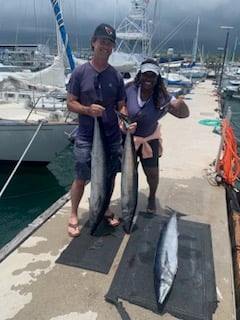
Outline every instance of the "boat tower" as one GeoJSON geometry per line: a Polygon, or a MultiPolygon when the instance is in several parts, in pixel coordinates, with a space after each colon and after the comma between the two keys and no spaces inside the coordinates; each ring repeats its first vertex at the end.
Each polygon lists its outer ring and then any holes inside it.
{"type": "Polygon", "coordinates": [[[154,24],[150,17],[150,0],[131,0],[131,8],[128,15],[124,18],[116,30],[117,37],[120,41],[116,51],[126,52],[131,54],[135,53],[139,53],[145,56],[151,54],[151,44],[154,24]]]}

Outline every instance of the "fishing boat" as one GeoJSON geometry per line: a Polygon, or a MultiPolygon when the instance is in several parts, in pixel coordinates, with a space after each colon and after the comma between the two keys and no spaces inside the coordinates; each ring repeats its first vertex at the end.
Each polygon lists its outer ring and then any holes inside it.
{"type": "MultiPolygon", "coordinates": [[[[66,107],[66,96],[65,79],[63,61],[63,56],[59,54],[55,59],[53,65],[41,71],[32,73],[17,72],[11,75],[6,74],[0,85],[1,89],[0,110],[0,162],[20,162],[39,164],[47,164],[53,160],[70,142],[69,138],[77,126],[76,115],[69,114],[66,107]]],[[[64,27],[61,10],[57,1],[51,1],[57,20],[67,54],[70,49],[66,39],[66,33],[64,27]]],[[[69,63],[72,69],[75,67],[69,59],[69,63]]]]}
{"type": "Polygon", "coordinates": [[[152,12],[157,12],[157,5],[158,1],[153,1],[151,2],[143,0],[132,0],[129,12],[120,23],[116,30],[116,34],[118,41],[118,45],[116,49],[109,58],[110,63],[123,74],[124,81],[127,82],[134,78],[139,68],[141,63],[147,56],[151,56],[151,49],[152,37],[155,30],[155,24],[156,16],[152,17],[152,12]],[[146,22],[151,20],[151,24],[146,22]]]}

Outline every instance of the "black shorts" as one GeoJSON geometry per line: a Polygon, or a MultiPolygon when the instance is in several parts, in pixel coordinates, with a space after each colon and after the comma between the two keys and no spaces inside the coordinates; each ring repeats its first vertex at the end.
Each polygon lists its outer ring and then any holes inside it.
{"type": "Polygon", "coordinates": [[[159,151],[159,141],[158,139],[154,139],[149,141],[148,142],[152,149],[153,155],[151,158],[143,158],[142,155],[142,144],[140,147],[137,151],[137,155],[140,159],[140,161],[143,167],[159,167],[159,156],[160,158],[159,151]]]}

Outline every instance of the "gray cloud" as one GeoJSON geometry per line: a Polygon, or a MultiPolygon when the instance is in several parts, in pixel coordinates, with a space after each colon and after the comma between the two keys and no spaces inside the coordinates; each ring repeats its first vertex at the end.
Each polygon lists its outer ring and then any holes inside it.
{"type": "MultiPolygon", "coordinates": [[[[200,45],[204,47],[205,52],[217,53],[217,47],[223,47],[225,40],[225,31],[219,28],[222,25],[229,25],[234,27],[230,34],[229,45],[232,49],[236,38],[239,34],[239,18],[240,4],[239,0],[203,0],[199,1],[185,0],[158,0],[157,25],[157,30],[154,37],[156,44],[160,42],[175,30],[176,26],[180,24],[189,16],[188,20],[165,45],[161,50],[167,50],[168,47],[173,47],[180,51],[191,51],[192,43],[196,32],[197,18],[199,15],[201,21],[200,25],[199,40],[200,45]]],[[[0,19],[0,36],[1,42],[32,42],[55,43],[55,21],[53,12],[50,1],[10,0],[1,4],[0,19]]],[[[105,21],[113,25],[116,21],[116,27],[128,12],[131,5],[131,0],[103,0],[99,1],[95,0],[61,0],[65,24],[72,46],[84,47],[89,46],[89,39],[96,25],[101,22],[105,21]]],[[[150,0],[149,6],[153,5],[153,0],[150,0]]]]}

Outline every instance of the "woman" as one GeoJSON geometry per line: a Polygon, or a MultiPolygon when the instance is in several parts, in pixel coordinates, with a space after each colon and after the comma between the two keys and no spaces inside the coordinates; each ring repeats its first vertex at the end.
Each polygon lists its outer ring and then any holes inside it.
{"type": "Polygon", "coordinates": [[[134,135],[135,149],[136,147],[138,158],[139,156],[149,187],[149,191],[147,207],[147,212],[152,214],[156,212],[156,202],[155,198],[157,189],[159,182],[159,161],[158,159],[162,153],[161,134],[158,120],[169,113],[179,118],[185,118],[189,116],[189,110],[183,99],[177,99],[168,93],[160,74],[160,69],[158,63],[152,59],[148,59],[141,63],[140,69],[133,82],[128,83],[126,86],[126,90],[128,114],[131,121],[137,121],[137,126],[134,135]]]}

